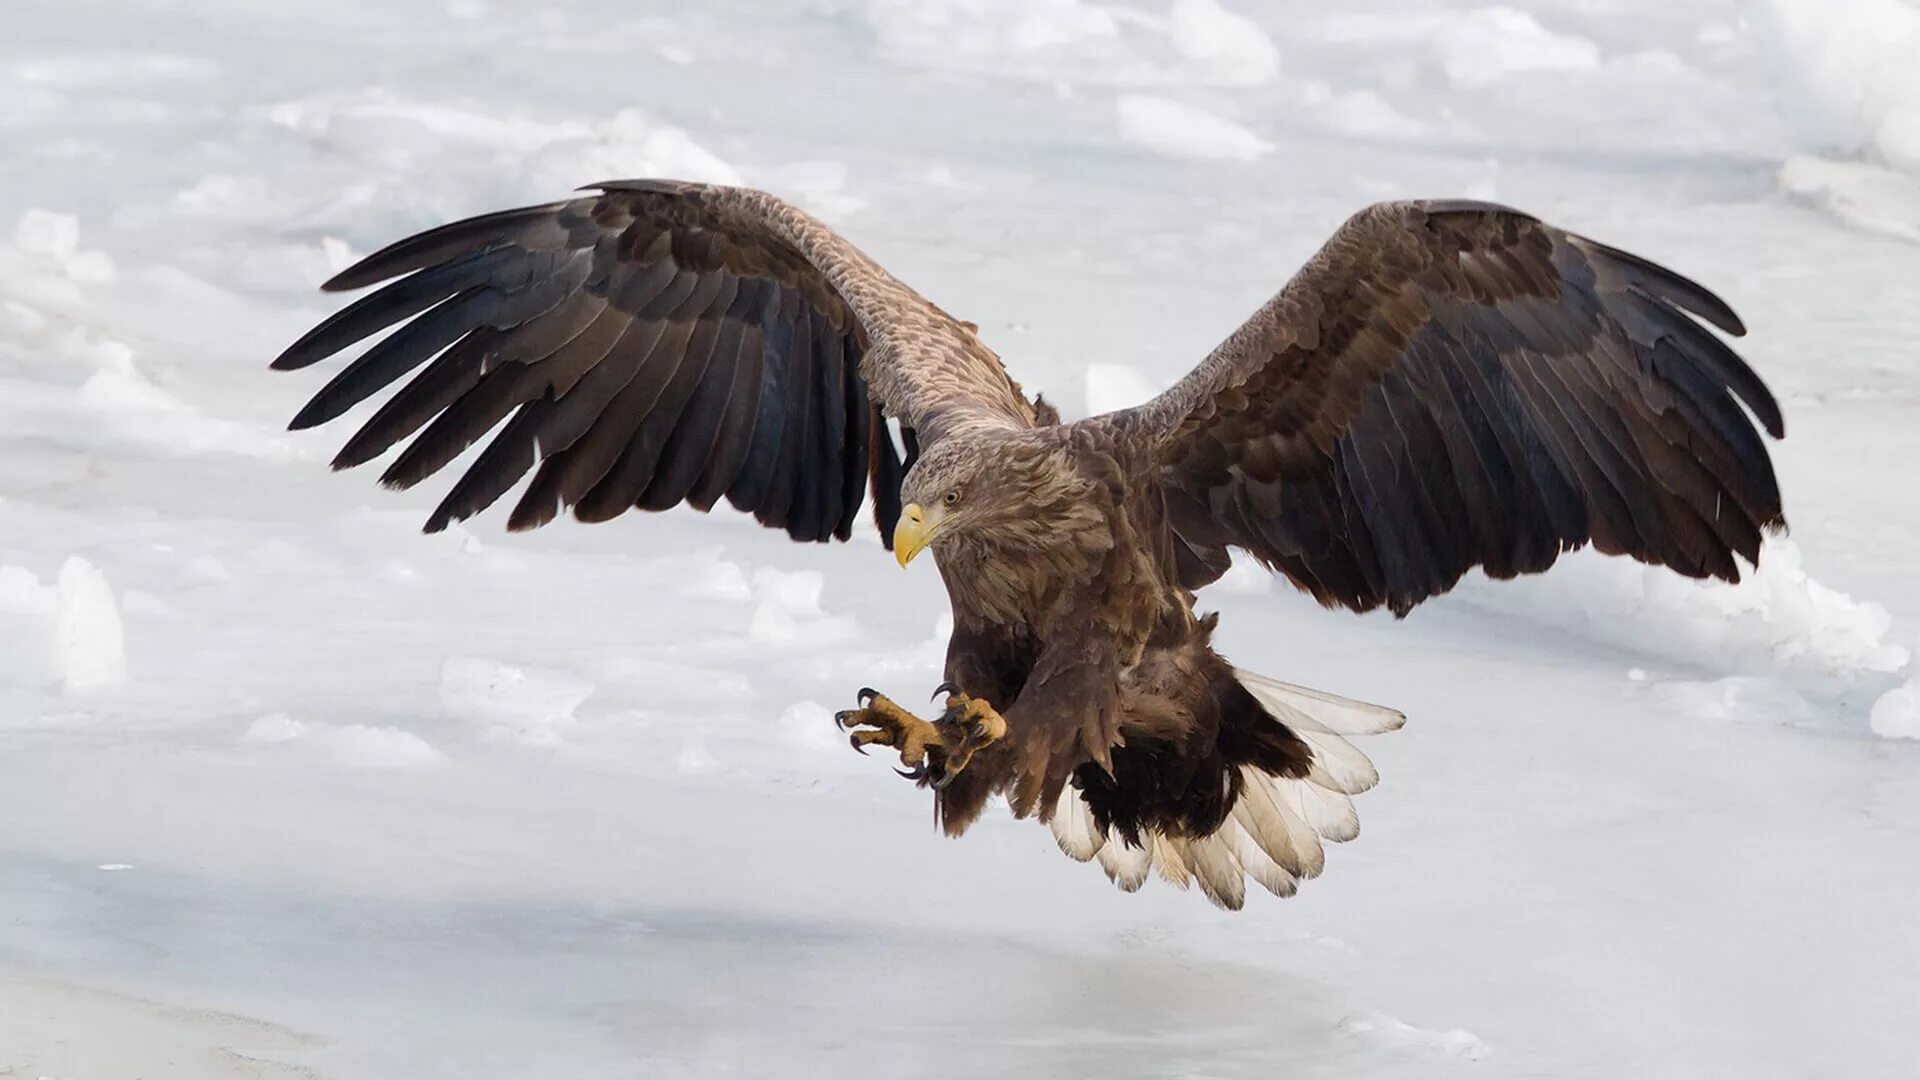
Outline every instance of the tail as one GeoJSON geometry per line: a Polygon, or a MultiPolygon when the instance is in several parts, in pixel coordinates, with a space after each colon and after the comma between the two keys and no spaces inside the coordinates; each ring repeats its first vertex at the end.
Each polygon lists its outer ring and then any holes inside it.
{"type": "Polygon", "coordinates": [[[1401,712],[1278,681],[1236,668],[1231,674],[1265,711],[1267,722],[1281,722],[1311,748],[1312,762],[1302,777],[1275,775],[1247,763],[1232,765],[1225,781],[1239,790],[1230,811],[1214,832],[1199,837],[1175,835],[1165,830],[1142,830],[1135,844],[1114,827],[1102,828],[1078,788],[1064,789],[1048,821],[1063,852],[1081,862],[1098,858],[1109,878],[1125,892],[1140,889],[1151,869],[1182,890],[1195,883],[1217,906],[1237,911],[1244,902],[1245,880],[1250,877],[1276,896],[1293,896],[1300,881],[1318,876],[1326,863],[1322,841],[1343,842],[1357,837],[1360,825],[1350,797],[1371,789],[1380,779],[1372,762],[1346,739],[1398,730],[1406,720],[1401,712]]]}

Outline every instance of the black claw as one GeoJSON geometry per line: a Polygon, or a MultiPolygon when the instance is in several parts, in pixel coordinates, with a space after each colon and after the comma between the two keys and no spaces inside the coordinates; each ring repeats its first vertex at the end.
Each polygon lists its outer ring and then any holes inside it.
{"type": "Polygon", "coordinates": [[[958,777],[959,772],[947,772],[934,780],[931,785],[934,790],[939,791],[943,791],[958,777]]]}
{"type": "Polygon", "coordinates": [[[964,693],[955,683],[949,681],[939,684],[933,693],[932,698],[936,700],[944,696],[950,697],[955,696],[960,696],[964,693]]]}
{"type": "Polygon", "coordinates": [[[872,700],[879,696],[877,691],[869,687],[863,687],[858,692],[856,696],[857,703],[863,708],[868,707],[872,700]]]}
{"type": "Polygon", "coordinates": [[[848,709],[835,713],[834,721],[841,730],[848,730],[850,719],[856,714],[848,709]]]}
{"type": "Polygon", "coordinates": [[[849,737],[849,743],[852,748],[863,756],[870,756],[857,735],[849,737]]]}
{"type": "Polygon", "coordinates": [[[895,769],[897,774],[907,779],[917,782],[924,780],[929,775],[924,763],[911,770],[895,769]]]}

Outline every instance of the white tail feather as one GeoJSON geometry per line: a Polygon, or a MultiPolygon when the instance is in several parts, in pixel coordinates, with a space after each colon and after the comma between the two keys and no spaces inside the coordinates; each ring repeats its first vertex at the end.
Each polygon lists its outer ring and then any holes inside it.
{"type": "Polygon", "coordinates": [[[1221,832],[1231,832],[1236,852],[1246,873],[1269,892],[1282,898],[1294,895],[1298,887],[1298,879],[1270,857],[1235,818],[1230,820],[1221,832]]]}
{"type": "Polygon", "coordinates": [[[1240,767],[1241,791],[1227,819],[1215,833],[1197,839],[1144,831],[1138,847],[1113,831],[1102,831],[1080,793],[1070,786],[1056,804],[1050,823],[1061,850],[1081,862],[1097,857],[1108,878],[1126,892],[1139,889],[1152,870],[1181,890],[1196,884],[1217,906],[1237,910],[1243,905],[1247,877],[1278,897],[1294,896],[1300,881],[1318,876],[1325,867],[1324,842],[1345,842],[1359,835],[1359,821],[1351,797],[1375,786],[1380,776],[1370,760],[1345,738],[1398,730],[1406,721],[1403,713],[1234,669],[1239,680],[1270,713],[1302,738],[1314,755],[1308,775],[1298,778],[1274,776],[1249,765],[1240,767]]]}
{"type": "Polygon", "coordinates": [[[1221,830],[1207,836],[1185,841],[1185,856],[1196,880],[1205,895],[1216,905],[1229,910],[1239,910],[1244,904],[1245,874],[1234,847],[1223,834],[1227,830],[1225,825],[1221,830]]]}
{"type": "Polygon", "coordinates": [[[1109,835],[1097,853],[1102,867],[1111,881],[1125,892],[1136,892],[1144,883],[1152,866],[1152,854],[1150,848],[1135,846],[1117,835],[1109,835]]]}
{"type": "Polygon", "coordinates": [[[1243,781],[1241,795],[1233,810],[1236,815],[1244,814],[1240,822],[1274,861],[1298,878],[1311,880],[1324,870],[1324,852],[1318,831],[1307,819],[1298,797],[1291,794],[1288,789],[1303,785],[1304,781],[1272,776],[1252,766],[1243,766],[1241,770],[1243,781]]]}
{"type": "Polygon", "coordinates": [[[1076,861],[1085,862],[1094,858],[1105,845],[1106,836],[1099,828],[1089,808],[1077,790],[1069,785],[1063,789],[1049,821],[1053,834],[1060,849],[1076,861]]]}
{"type": "Polygon", "coordinates": [[[1271,708],[1276,701],[1306,714],[1310,723],[1329,734],[1356,736],[1381,734],[1401,729],[1406,719],[1404,713],[1383,706],[1375,705],[1284,682],[1235,667],[1235,677],[1260,701],[1271,708]]]}
{"type": "Polygon", "coordinates": [[[1170,837],[1160,833],[1149,833],[1153,864],[1164,880],[1178,888],[1185,889],[1191,884],[1191,874],[1183,859],[1185,843],[1184,838],[1170,837]]]}

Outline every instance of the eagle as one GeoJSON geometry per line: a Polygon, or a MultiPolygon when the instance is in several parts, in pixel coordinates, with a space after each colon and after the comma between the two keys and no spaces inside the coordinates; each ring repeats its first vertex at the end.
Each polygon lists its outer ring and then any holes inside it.
{"type": "Polygon", "coordinates": [[[1715,294],[1662,266],[1500,205],[1463,200],[1389,201],[1355,213],[1281,290],[1182,379],[1149,402],[1072,422],[1024,391],[981,337],[792,202],[749,188],[643,178],[590,185],[564,201],[473,217],[396,242],[326,281],[329,292],[385,284],[313,327],[272,363],[302,369],[389,330],[330,380],[291,421],[296,431],[331,421],[405,378],[346,442],[333,467],[358,467],[410,439],[380,479],[410,489],[493,433],[426,522],[429,533],[481,511],[526,480],[506,524],[532,530],[568,511],[581,522],[723,500],[797,542],[847,540],[869,495],[881,538],[902,567],[930,549],[951,602],[953,630],[929,719],[868,688],[837,719],[855,749],[893,748],[911,781],[931,791],[936,824],[957,837],[1000,795],[1015,815],[1047,821],[1062,849],[1133,892],[1154,872],[1231,910],[1243,905],[1248,879],[1282,897],[1324,869],[1324,845],[1358,835],[1352,799],[1379,778],[1348,737],[1398,729],[1403,714],[1239,669],[1211,645],[1218,614],[1196,614],[1194,597],[1243,553],[1328,607],[1404,614],[1478,569],[1496,580],[1543,571],[1582,545],[1695,577],[1736,581],[1785,518],[1766,442],[1785,435],[1780,407],[1754,370],[1717,334],[1744,335],[1741,319],[1715,294]]]}

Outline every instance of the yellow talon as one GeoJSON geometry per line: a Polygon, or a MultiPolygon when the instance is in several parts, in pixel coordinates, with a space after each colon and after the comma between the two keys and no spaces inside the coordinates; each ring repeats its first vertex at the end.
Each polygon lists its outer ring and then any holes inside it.
{"type": "Polygon", "coordinates": [[[944,684],[935,694],[947,693],[946,709],[940,720],[928,723],[872,689],[862,689],[858,696],[859,708],[838,713],[834,719],[843,730],[850,730],[849,743],[863,754],[867,746],[880,745],[898,750],[902,764],[910,767],[901,774],[917,781],[927,781],[937,788],[944,788],[968,765],[976,751],[1006,736],[1006,721],[986,701],[970,697],[951,684],[944,684]]]}

